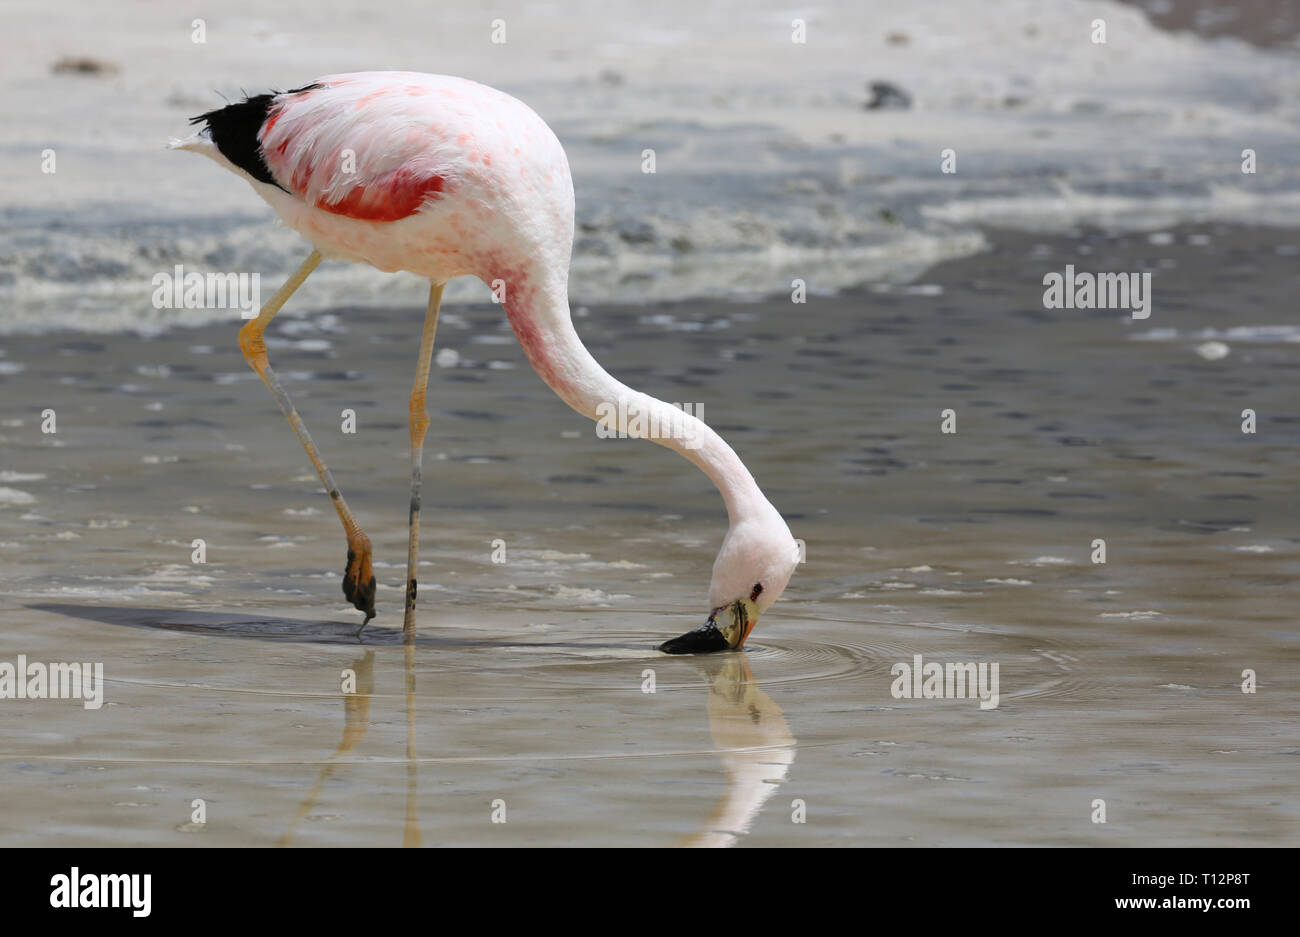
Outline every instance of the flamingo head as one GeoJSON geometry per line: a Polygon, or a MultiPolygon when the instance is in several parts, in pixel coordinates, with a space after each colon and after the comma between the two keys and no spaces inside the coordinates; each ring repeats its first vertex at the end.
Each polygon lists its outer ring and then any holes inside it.
{"type": "Polygon", "coordinates": [[[741,648],[760,617],[783,593],[799,561],[799,548],[783,519],[769,504],[760,517],[741,521],[730,528],[714,564],[709,596],[710,611],[705,624],[661,645],[658,650],[673,654],[707,652],[741,648]]]}

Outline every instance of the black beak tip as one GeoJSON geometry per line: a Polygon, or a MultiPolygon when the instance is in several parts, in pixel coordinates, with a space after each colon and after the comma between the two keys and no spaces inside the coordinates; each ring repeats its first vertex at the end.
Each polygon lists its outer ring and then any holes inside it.
{"type": "Polygon", "coordinates": [[[659,645],[657,649],[662,652],[672,654],[709,653],[731,649],[730,645],[719,629],[711,621],[700,627],[659,645]]]}

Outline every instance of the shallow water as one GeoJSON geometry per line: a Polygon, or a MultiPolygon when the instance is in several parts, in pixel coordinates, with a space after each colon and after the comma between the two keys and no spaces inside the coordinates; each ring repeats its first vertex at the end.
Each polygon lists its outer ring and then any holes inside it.
{"type": "Polygon", "coordinates": [[[592,308],[576,322],[593,351],[621,380],[668,400],[700,403],[807,545],[807,562],[740,655],[672,659],[650,648],[702,621],[709,566],[726,524],[721,503],[703,475],[672,453],[636,440],[602,440],[537,381],[496,308],[449,309],[438,329],[444,356],[431,384],[418,644],[400,644],[407,466],[405,404],[421,311],[294,307],[275,322],[270,354],[376,549],[379,617],[366,630],[338,593],[345,544],[306,458],[233,342],[237,322],[154,337],[60,335],[5,340],[3,449],[0,554],[5,570],[1,659],[103,661],[107,704],[89,712],[74,701],[0,701],[0,843],[256,845],[631,844],[1130,845],[1287,844],[1296,842],[1297,548],[1295,495],[1296,237],[1288,232],[1197,225],[1154,235],[1033,237],[989,230],[990,253],[936,268],[919,283],[808,303],[592,308]],[[1137,324],[1119,313],[1042,309],[1042,274],[1065,266],[1155,270],[1153,318],[1137,324]],[[924,660],[999,663],[1001,701],[894,699],[891,666],[924,660]],[[1196,349],[1211,339],[1228,345],[1228,356],[1209,361],[1196,349]],[[41,409],[57,410],[58,434],[40,433],[41,409]],[[939,433],[941,409],[956,409],[958,433],[939,433]],[[1244,407],[1258,411],[1258,433],[1240,433],[1244,407]],[[339,432],[342,409],[356,409],[358,433],[339,432]],[[207,801],[207,824],[189,823],[194,798],[207,801]],[[1242,670],[1258,672],[1258,693],[1241,693],[1242,670]],[[207,564],[190,563],[193,539],[206,540],[207,564]],[[1107,563],[1090,562],[1093,539],[1107,540],[1107,563]],[[339,693],[344,669],[357,673],[357,694],[339,693]],[[1092,823],[1095,799],[1106,801],[1107,823],[1092,823]]]}

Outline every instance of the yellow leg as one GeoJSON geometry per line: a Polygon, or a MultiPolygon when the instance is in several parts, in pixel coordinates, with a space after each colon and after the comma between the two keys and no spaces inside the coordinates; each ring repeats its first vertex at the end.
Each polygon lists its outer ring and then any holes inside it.
{"type": "Polygon", "coordinates": [[[417,589],[417,572],[422,474],[422,448],[429,421],[429,415],[426,408],[426,393],[443,285],[432,283],[413,389],[409,405],[411,468],[411,494],[410,501],[406,600],[405,605],[403,631],[409,640],[415,633],[415,605],[417,589]]]}
{"type": "Polygon", "coordinates": [[[344,526],[348,545],[348,558],[343,581],[343,592],[349,601],[366,615],[364,624],[374,617],[375,579],[373,573],[371,544],[355,520],[317,449],[308,431],[268,361],[263,334],[266,327],[290,297],[323,259],[314,249],[310,256],[262,309],[257,317],[243,326],[239,334],[239,343],[245,358],[269,389],[297,436],[318,474],[344,526]]]}

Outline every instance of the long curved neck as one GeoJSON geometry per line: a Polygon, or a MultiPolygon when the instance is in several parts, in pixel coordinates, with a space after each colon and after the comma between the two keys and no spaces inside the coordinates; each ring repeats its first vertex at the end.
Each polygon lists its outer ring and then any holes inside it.
{"type": "Polygon", "coordinates": [[[703,471],[712,480],[724,499],[731,524],[760,512],[769,505],[750,472],[729,445],[698,417],[623,384],[606,372],[585,347],[571,323],[566,284],[549,284],[530,279],[507,284],[505,305],[511,326],[536,372],[571,408],[614,432],[646,438],[680,453],[703,471]]]}

